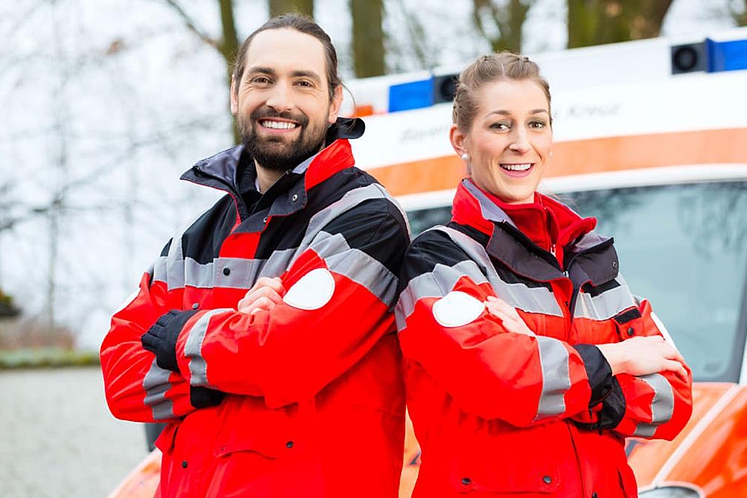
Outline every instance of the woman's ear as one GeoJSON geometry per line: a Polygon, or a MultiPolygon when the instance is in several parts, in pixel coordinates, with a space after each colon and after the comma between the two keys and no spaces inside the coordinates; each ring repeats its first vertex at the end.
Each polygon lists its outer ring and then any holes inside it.
{"type": "Polygon", "coordinates": [[[456,124],[453,124],[450,129],[449,136],[451,144],[453,148],[457,155],[462,156],[468,153],[465,142],[465,136],[457,126],[456,124]]]}

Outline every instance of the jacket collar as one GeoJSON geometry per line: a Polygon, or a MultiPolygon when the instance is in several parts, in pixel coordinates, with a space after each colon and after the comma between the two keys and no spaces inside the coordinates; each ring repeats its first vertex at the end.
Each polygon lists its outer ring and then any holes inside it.
{"type": "MultiPolygon", "coordinates": [[[[490,256],[500,261],[519,274],[538,281],[549,281],[563,276],[561,269],[553,256],[535,245],[526,235],[521,232],[507,213],[483,192],[470,179],[464,179],[458,186],[453,205],[452,218],[456,223],[473,227],[489,237],[486,250],[490,256]]],[[[604,253],[593,260],[595,264],[583,264],[584,268],[571,269],[570,277],[575,282],[590,281],[596,285],[610,280],[617,275],[617,256],[612,245],[612,239],[600,235],[593,230],[595,223],[586,221],[568,207],[546,196],[539,194],[544,204],[561,214],[564,224],[569,227],[576,226],[578,230],[572,240],[568,240],[565,249],[567,266],[582,253],[600,251],[604,253]]]]}
{"type": "MultiPolygon", "coordinates": [[[[365,123],[357,118],[338,118],[337,122],[328,129],[326,140],[327,146],[318,153],[289,170],[278,180],[276,188],[286,190],[285,195],[280,194],[271,207],[269,215],[288,215],[301,209],[306,205],[308,191],[315,186],[342,170],[354,166],[354,160],[349,140],[358,138],[365,132],[365,123]]],[[[198,162],[181,176],[182,180],[224,191],[230,194],[239,206],[241,196],[237,186],[239,182],[238,175],[240,161],[252,160],[246,151],[244,145],[240,144],[198,162]]]]}

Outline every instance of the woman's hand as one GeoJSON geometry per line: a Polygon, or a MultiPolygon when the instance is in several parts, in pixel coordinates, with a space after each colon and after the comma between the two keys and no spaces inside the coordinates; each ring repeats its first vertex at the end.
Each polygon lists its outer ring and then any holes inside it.
{"type": "Polygon", "coordinates": [[[532,336],[537,335],[531,331],[513,306],[498,298],[490,295],[485,302],[485,306],[490,313],[500,319],[504,328],[509,332],[517,333],[532,336]]]}
{"type": "Polygon", "coordinates": [[[684,380],[689,376],[684,366],[685,360],[675,348],[661,336],[654,336],[642,337],[638,336],[618,343],[596,345],[611,366],[613,376],[622,373],[638,376],[667,371],[672,371],[684,380]]]}
{"type": "Polygon", "coordinates": [[[260,277],[255,284],[238,303],[237,308],[240,313],[253,314],[262,310],[269,311],[282,301],[282,296],[286,293],[281,280],[278,276],[274,278],[260,277]]]}

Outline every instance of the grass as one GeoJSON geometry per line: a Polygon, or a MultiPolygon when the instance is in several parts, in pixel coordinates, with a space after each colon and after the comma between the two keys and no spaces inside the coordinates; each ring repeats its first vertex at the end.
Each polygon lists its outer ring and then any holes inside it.
{"type": "Polygon", "coordinates": [[[98,352],[73,350],[56,347],[44,347],[46,348],[23,349],[0,351],[0,369],[40,368],[59,367],[82,366],[99,365],[99,357],[98,352]]]}

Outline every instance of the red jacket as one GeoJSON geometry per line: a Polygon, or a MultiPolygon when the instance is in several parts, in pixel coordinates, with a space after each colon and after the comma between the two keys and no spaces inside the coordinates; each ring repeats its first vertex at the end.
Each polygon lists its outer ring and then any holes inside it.
{"type": "Polygon", "coordinates": [[[108,404],[115,417],[140,422],[165,421],[170,423],[156,444],[164,452],[160,495],[178,497],[396,497],[401,469],[404,431],[404,393],[399,367],[401,359],[391,309],[396,298],[397,274],[409,238],[403,214],[375,179],[355,168],[349,142],[341,138],[287,174],[262,196],[250,188],[241,193],[238,186],[254,185],[252,170],[241,180],[238,164],[251,164],[241,145],[199,163],[183,178],[227,191],[227,195],[167,245],[152,271],[143,276],[137,296],[113,316],[111,328],[100,349],[108,404]],[[247,315],[236,311],[237,303],[260,276],[280,277],[286,290],[284,301],[268,312],[247,315]],[[245,198],[257,200],[249,206],[245,198]]]}
{"type": "Polygon", "coordinates": [[[563,265],[523,233],[497,204],[467,180],[460,185],[455,198],[452,224],[425,232],[414,241],[404,259],[401,281],[403,289],[396,310],[400,341],[404,357],[408,407],[422,451],[420,472],[413,496],[417,498],[471,496],[552,496],[572,498],[636,497],[637,487],[624,450],[624,438],[631,435],[671,439],[683,428],[691,413],[691,380],[685,381],[669,373],[644,376],[612,375],[608,364],[594,344],[618,342],[634,336],[660,334],[647,301],[634,298],[618,271],[618,260],[611,241],[589,230],[594,225],[548,197],[539,197],[558,225],[554,238],[563,241],[563,265]],[[488,296],[497,296],[515,307],[535,336],[507,332],[482,304],[488,296]]]}

